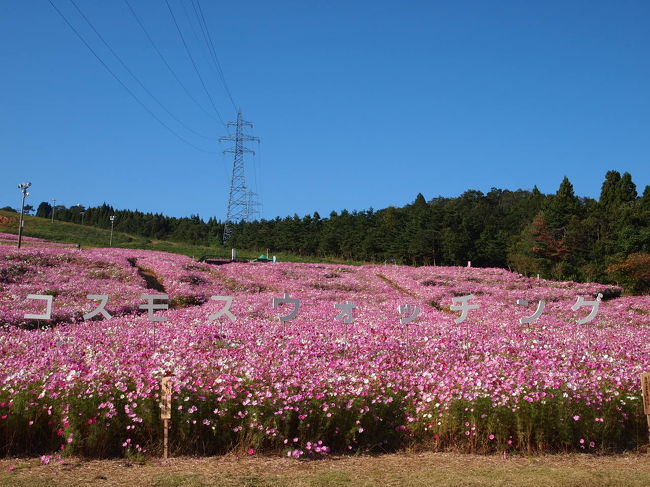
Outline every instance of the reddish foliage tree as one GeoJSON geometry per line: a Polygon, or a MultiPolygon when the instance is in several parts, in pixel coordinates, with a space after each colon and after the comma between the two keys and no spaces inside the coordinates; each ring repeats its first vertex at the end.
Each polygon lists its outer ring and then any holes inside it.
{"type": "Polygon", "coordinates": [[[650,292],[650,254],[646,253],[633,253],[620,263],[608,267],[606,271],[610,277],[625,287],[626,291],[636,294],[646,293],[650,292]]]}
{"type": "Polygon", "coordinates": [[[556,262],[562,259],[569,252],[562,238],[557,235],[557,231],[549,227],[545,220],[543,215],[539,214],[534,220],[531,232],[535,244],[531,251],[540,256],[556,262]]]}

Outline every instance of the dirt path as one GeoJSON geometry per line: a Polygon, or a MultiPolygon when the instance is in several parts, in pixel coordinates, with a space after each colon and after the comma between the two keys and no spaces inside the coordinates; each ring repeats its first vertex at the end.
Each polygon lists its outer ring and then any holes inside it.
{"type": "Polygon", "coordinates": [[[561,487],[596,486],[650,486],[650,454],[603,456],[581,455],[552,455],[532,457],[514,457],[466,455],[445,453],[401,453],[381,456],[336,457],[318,461],[299,461],[286,458],[258,456],[231,456],[207,458],[175,458],[164,462],[158,459],[150,459],[141,464],[120,460],[94,461],[64,458],[63,463],[53,460],[49,465],[42,465],[39,459],[0,459],[0,486],[88,486],[221,486],[252,487],[379,486],[383,487],[404,486],[556,486],[561,487]]]}

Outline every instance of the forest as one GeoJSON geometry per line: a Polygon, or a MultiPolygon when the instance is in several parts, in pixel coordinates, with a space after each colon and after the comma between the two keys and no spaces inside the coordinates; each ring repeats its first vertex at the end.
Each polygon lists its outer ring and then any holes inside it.
{"type": "MultiPolygon", "coordinates": [[[[325,218],[317,213],[234,223],[234,234],[226,246],[260,251],[285,252],[309,256],[329,257],[355,261],[417,265],[465,265],[508,268],[526,275],[561,280],[591,281],[619,283],[632,293],[644,293],[650,291],[650,185],[640,195],[630,174],[611,170],[606,173],[598,200],[577,196],[569,179],[565,177],[555,194],[543,194],[537,189],[512,191],[493,188],[486,194],[471,189],[456,198],[438,197],[428,200],[418,193],[413,202],[402,207],[332,212],[325,218]]],[[[163,239],[213,246],[222,246],[224,222],[210,217],[206,222],[197,215],[181,218],[130,210],[118,210],[107,204],[92,208],[55,206],[43,201],[35,213],[39,216],[59,220],[110,228],[109,215],[115,215],[115,230],[156,239],[163,239]]]]}

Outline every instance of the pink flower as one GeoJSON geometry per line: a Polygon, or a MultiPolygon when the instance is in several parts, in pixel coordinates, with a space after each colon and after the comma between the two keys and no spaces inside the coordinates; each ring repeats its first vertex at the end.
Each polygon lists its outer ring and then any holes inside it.
{"type": "Polygon", "coordinates": [[[252,448],[249,448],[247,452],[249,455],[253,455],[255,452],[256,451],[252,448]]]}
{"type": "Polygon", "coordinates": [[[296,449],[292,451],[289,451],[287,455],[287,456],[292,457],[296,459],[300,458],[304,453],[302,450],[296,449]]]}
{"type": "MultiPolygon", "coordinates": [[[[441,431],[453,401],[472,403],[477,397],[489,397],[497,410],[517,412],[523,402],[539,403],[545,398],[577,405],[585,401],[597,410],[612,397],[608,386],[599,385],[585,368],[612,380],[615,396],[638,388],[638,366],[650,367],[650,358],[621,354],[633,339],[643,337],[646,314],[628,311],[634,307],[649,310],[650,298],[626,297],[604,303],[598,317],[606,326],[592,329],[594,353],[583,361],[581,330],[567,311],[578,294],[591,295],[593,285],[570,283],[546,284],[497,269],[424,268],[291,264],[251,268],[250,264],[236,263],[213,270],[184,256],[132,249],[73,250],[69,249],[26,249],[20,252],[0,246],[0,272],[20,261],[31,269],[18,281],[0,290],[0,321],[20,322],[25,313],[43,311],[25,298],[26,292],[42,292],[44,284],[58,292],[54,310],[65,320],[93,308],[87,293],[108,294],[112,320],[80,322],[32,333],[17,327],[2,336],[6,352],[0,382],[17,391],[42,383],[45,400],[11,411],[13,416],[46,418],[38,423],[54,433],[62,426],[61,441],[69,436],[68,421],[102,421],[102,425],[135,434],[142,427],[147,431],[149,419],[136,417],[133,408],[145,401],[158,399],[161,366],[180,375],[174,383],[174,407],[210,427],[217,418],[203,415],[209,398],[218,397],[214,414],[226,424],[240,412],[249,419],[231,425],[239,435],[248,427],[282,442],[285,431],[257,418],[249,423],[257,407],[272,408],[280,425],[294,414],[307,424],[313,411],[347,417],[332,424],[343,428],[347,420],[358,429],[350,447],[342,438],[332,449],[362,449],[362,423],[384,419],[379,408],[402,395],[409,398],[407,420],[413,431],[441,431]],[[395,310],[405,297],[391,282],[415,296],[431,298],[447,310],[452,295],[481,291],[481,308],[474,311],[460,336],[444,332],[452,318],[431,309],[425,330],[394,333],[395,310]],[[159,276],[171,298],[193,296],[206,304],[165,310],[173,326],[154,325],[136,311],[146,289],[136,267],[147,268],[159,276]],[[516,297],[546,301],[544,341],[532,340],[535,328],[524,334],[513,312],[516,297]],[[286,305],[274,311],[270,298],[282,295],[278,287],[305,303],[290,327],[269,319],[289,312],[286,305]],[[208,322],[207,317],[218,309],[208,296],[223,292],[234,296],[232,311],[239,321],[208,322]],[[347,327],[335,319],[333,303],[349,299],[356,301],[355,326],[347,327]],[[75,404],[87,400],[100,406],[81,417],[75,404]],[[402,354],[402,346],[406,337],[418,353],[402,354]],[[488,379],[468,384],[466,378],[477,374],[488,379]],[[474,361],[464,343],[486,360],[474,361]],[[288,353],[278,353],[278,341],[286,343],[288,353]],[[126,412],[127,423],[111,419],[126,412]],[[247,351],[260,360],[249,361],[247,351]],[[258,328],[270,333],[248,333],[258,328]],[[360,414],[368,419],[354,424],[360,414]],[[326,328],[333,333],[313,333],[326,328]],[[530,288],[530,297],[520,294],[530,288]]],[[[486,414],[468,407],[458,426],[464,424],[468,437],[487,430],[486,414]]],[[[301,455],[302,441],[286,437],[290,457],[323,452],[323,444],[311,444],[301,455]]],[[[623,411],[607,413],[608,422],[622,419],[623,411]]],[[[410,428],[382,423],[406,434],[410,428]]],[[[498,431],[506,431],[508,425],[493,423],[498,431]]],[[[575,413],[568,417],[578,423],[582,416],[575,413]]],[[[0,418],[11,410],[1,407],[0,418]]],[[[488,434],[489,441],[496,441],[496,434],[488,434]]],[[[308,431],[314,424],[299,425],[308,431]]]]}

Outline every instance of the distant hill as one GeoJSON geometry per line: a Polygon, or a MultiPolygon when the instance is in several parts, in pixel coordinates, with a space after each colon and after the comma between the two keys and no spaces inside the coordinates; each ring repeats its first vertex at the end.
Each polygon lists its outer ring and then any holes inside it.
{"type": "MultiPolygon", "coordinates": [[[[538,189],[509,191],[493,188],[487,193],[470,190],[455,198],[436,197],[427,201],[420,193],[413,202],[404,206],[372,210],[331,212],[327,218],[317,214],[235,223],[233,236],[226,249],[222,244],[224,223],[214,218],[205,221],[197,215],[181,218],[129,210],[117,210],[106,204],[92,208],[56,206],[54,219],[72,223],[84,223],[84,230],[68,230],[64,233],[37,227],[46,238],[76,240],[89,245],[107,245],[106,231],[110,228],[109,215],[115,215],[115,229],[120,232],[115,245],[162,249],[192,255],[217,254],[227,258],[231,247],[250,250],[251,257],[270,248],[275,255],[291,255],[291,260],[318,261],[346,261],[424,265],[472,266],[507,268],[526,275],[558,280],[620,282],[629,291],[638,293],[650,290],[648,263],[650,259],[650,185],[639,195],[630,174],[607,171],[598,200],[576,196],[571,182],[565,177],[555,194],[543,194],[538,189]]],[[[38,207],[37,216],[50,217],[54,209],[43,201],[38,207]]]]}

